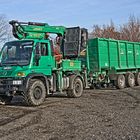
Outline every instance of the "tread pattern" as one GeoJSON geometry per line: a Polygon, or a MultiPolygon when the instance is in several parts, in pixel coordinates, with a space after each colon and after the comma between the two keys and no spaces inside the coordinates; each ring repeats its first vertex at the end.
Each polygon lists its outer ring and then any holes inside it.
{"type": "Polygon", "coordinates": [[[41,104],[41,102],[42,104],[45,99],[46,95],[46,90],[45,86],[41,80],[37,79],[31,79],[29,83],[29,86],[26,93],[24,95],[25,101],[27,105],[32,106],[37,106],[41,104]],[[42,90],[42,98],[38,100],[36,100],[33,96],[33,92],[34,84],[38,84],[38,86],[40,86],[42,90]]]}
{"type": "Polygon", "coordinates": [[[74,89],[72,88],[73,89],[68,89],[67,94],[68,97],[73,98],[77,98],[81,96],[83,91],[83,85],[82,80],[78,77],[74,77],[76,78],[72,81],[70,81],[71,84],[75,84],[76,81],[80,83],[81,85],[81,93],[78,95],[76,94],[74,89]]]}

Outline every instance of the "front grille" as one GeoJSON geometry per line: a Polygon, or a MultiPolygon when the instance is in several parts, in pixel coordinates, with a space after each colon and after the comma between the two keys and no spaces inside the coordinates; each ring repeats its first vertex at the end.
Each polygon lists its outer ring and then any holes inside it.
{"type": "Polygon", "coordinates": [[[12,71],[1,71],[0,74],[0,76],[10,76],[12,73],[12,71]]]}

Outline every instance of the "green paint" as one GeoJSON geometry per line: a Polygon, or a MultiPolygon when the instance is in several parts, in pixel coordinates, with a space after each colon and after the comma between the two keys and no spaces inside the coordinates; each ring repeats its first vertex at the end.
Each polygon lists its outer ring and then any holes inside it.
{"type": "Polygon", "coordinates": [[[88,42],[89,61],[89,65],[90,71],[96,72],[100,72],[106,69],[110,69],[114,68],[117,70],[124,70],[124,72],[128,69],[135,69],[140,68],[140,43],[136,42],[132,42],[126,41],[109,39],[101,38],[97,38],[95,39],[90,39],[88,42]]]}
{"type": "Polygon", "coordinates": [[[62,63],[62,67],[63,71],[81,71],[81,61],[75,60],[63,60],[62,63]]]}

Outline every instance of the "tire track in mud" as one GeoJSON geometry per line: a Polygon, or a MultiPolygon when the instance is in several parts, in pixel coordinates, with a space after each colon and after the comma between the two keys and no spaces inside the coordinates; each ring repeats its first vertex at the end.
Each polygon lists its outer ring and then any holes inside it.
{"type": "Polygon", "coordinates": [[[2,119],[0,121],[0,137],[3,138],[6,136],[6,137],[11,134],[15,132],[20,131],[23,129],[39,123],[40,122],[42,118],[41,115],[43,114],[43,110],[46,108],[58,106],[60,106],[62,102],[66,101],[64,100],[70,100],[65,98],[66,99],[55,101],[49,101],[49,103],[47,103],[47,101],[42,105],[38,107],[31,107],[27,108],[29,107],[10,106],[6,106],[4,107],[8,110],[13,109],[12,113],[13,112],[14,114],[14,110],[20,109],[20,107],[23,112],[22,114],[13,116],[8,118],[2,119]]]}
{"type": "MultiPolygon", "coordinates": [[[[119,117],[117,113],[122,113],[122,115],[126,116],[124,112],[128,113],[131,111],[129,108],[134,106],[132,105],[136,103],[139,105],[140,98],[139,89],[127,89],[123,90],[86,90],[81,98],[76,99],[72,98],[66,98],[62,96],[58,97],[57,96],[46,98],[45,102],[41,106],[35,107],[28,107],[21,104],[20,105],[16,104],[9,106],[0,107],[1,112],[3,109],[3,113],[0,113],[0,140],[3,140],[11,138],[13,139],[20,134],[24,139],[26,135],[33,139],[33,134],[37,132],[39,137],[43,139],[42,135],[51,137],[55,139],[59,139],[61,134],[65,139],[69,139],[76,138],[77,134],[75,134],[75,131],[80,131],[81,135],[87,135],[82,133],[84,131],[78,130],[80,125],[83,130],[88,127],[90,131],[95,128],[90,128],[92,120],[89,116],[91,116],[95,119],[96,123],[96,128],[98,125],[99,129],[99,133],[102,129],[99,124],[104,124],[104,128],[106,131],[106,127],[113,127],[114,124],[122,124],[121,118],[125,120],[123,117],[119,117]],[[81,120],[76,119],[78,116],[75,114],[79,112],[81,120]],[[29,129],[34,132],[29,133],[29,129]],[[70,108],[72,110],[65,111],[70,108]],[[44,117],[48,114],[48,118],[44,117]],[[52,118],[54,116],[54,124],[52,118]],[[75,124],[75,120],[79,121],[75,124]],[[85,117],[84,114],[88,114],[85,117]],[[99,107],[97,106],[101,106],[104,108],[99,107]],[[112,117],[116,116],[115,119],[112,117]],[[12,114],[8,114],[8,112],[11,113],[12,114]],[[49,114],[52,112],[54,114],[49,114]],[[48,122],[51,120],[53,122],[48,122]],[[114,113],[112,116],[112,112],[114,113]]],[[[114,130],[116,132],[120,130],[114,130]]],[[[132,126],[134,130],[134,126],[132,125],[132,126]]],[[[137,129],[136,134],[138,134],[137,129]]]]}
{"type": "Polygon", "coordinates": [[[15,121],[25,116],[25,115],[29,115],[27,114],[31,113],[35,111],[24,111],[24,113],[16,116],[10,117],[5,119],[1,119],[0,122],[0,127],[5,125],[13,121],[15,121]]]}
{"type": "Polygon", "coordinates": [[[11,118],[7,120],[6,118],[3,122],[2,124],[1,122],[0,129],[0,136],[2,139],[2,137],[10,135],[10,134],[23,129],[34,124],[38,123],[40,121],[41,117],[41,112],[35,113],[37,112],[32,111],[34,112],[30,112],[17,116],[16,116],[11,119],[11,118]]]}

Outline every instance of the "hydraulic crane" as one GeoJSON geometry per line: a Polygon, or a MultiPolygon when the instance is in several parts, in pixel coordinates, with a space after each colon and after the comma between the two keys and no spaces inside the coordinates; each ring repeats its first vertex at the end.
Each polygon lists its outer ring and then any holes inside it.
{"type": "Polygon", "coordinates": [[[20,22],[13,20],[9,22],[12,25],[13,29],[13,33],[14,37],[20,40],[23,39],[45,39],[45,34],[47,33],[51,33],[56,34],[62,36],[64,35],[66,28],[63,26],[50,26],[46,23],[42,23],[30,22],[20,22]]]}
{"type": "Polygon", "coordinates": [[[8,23],[11,24],[13,28],[12,29],[14,37],[20,40],[27,39],[34,39],[45,40],[46,38],[46,34],[48,33],[57,34],[58,37],[62,39],[58,40],[60,41],[59,45],[60,45],[61,52],[63,53],[63,56],[67,57],[74,58],[79,56],[81,51],[86,47],[86,44],[88,36],[87,29],[78,27],[67,28],[63,26],[51,26],[46,23],[27,22],[19,22],[15,20],[13,20],[8,23]]]}

